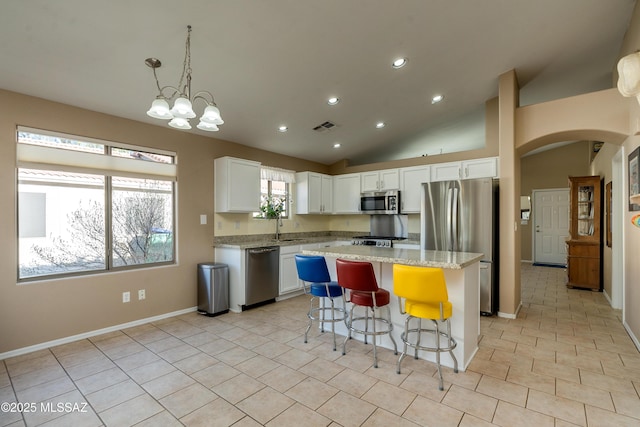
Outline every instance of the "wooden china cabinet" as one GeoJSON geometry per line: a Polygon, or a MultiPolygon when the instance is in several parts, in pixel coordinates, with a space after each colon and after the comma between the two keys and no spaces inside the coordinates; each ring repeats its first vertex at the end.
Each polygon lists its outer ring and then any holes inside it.
{"type": "Polygon", "coordinates": [[[568,278],[567,287],[572,288],[583,288],[600,291],[602,282],[601,278],[602,238],[601,226],[602,200],[602,182],[600,176],[587,176],[585,177],[569,177],[570,197],[570,211],[569,234],[567,242],[568,255],[567,259],[568,269],[568,278]]]}

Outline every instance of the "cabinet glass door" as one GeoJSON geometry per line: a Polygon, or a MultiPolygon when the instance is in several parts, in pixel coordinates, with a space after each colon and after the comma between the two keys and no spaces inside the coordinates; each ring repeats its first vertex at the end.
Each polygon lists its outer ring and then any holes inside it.
{"type": "Polygon", "coordinates": [[[590,185],[581,185],[578,187],[577,200],[577,230],[578,236],[591,236],[595,233],[594,220],[594,187],[590,185]]]}

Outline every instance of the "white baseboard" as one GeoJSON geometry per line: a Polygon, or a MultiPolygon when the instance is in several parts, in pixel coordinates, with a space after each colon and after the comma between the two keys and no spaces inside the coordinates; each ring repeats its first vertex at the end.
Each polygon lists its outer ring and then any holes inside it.
{"type": "Polygon", "coordinates": [[[520,302],[520,303],[515,313],[516,314],[506,313],[505,313],[498,311],[497,315],[501,318],[516,319],[518,314],[522,307],[522,302],[520,302]]]}
{"type": "Polygon", "coordinates": [[[633,342],[637,349],[640,351],[640,342],[634,334],[631,329],[626,322],[623,322],[623,325],[633,342]]]}
{"type": "Polygon", "coordinates": [[[53,347],[92,337],[103,334],[137,326],[148,323],[196,311],[198,307],[193,307],[138,320],[105,328],[50,341],[2,353],[0,353],[0,360],[22,355],[36,351],[53,347]]]}

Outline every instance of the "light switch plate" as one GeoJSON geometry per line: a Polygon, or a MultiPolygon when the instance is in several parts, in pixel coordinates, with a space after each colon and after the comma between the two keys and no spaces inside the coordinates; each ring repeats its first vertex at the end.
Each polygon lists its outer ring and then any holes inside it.
{"type": "Polygon", "coordinates": [[[202,225],[206,225],[207,223],[207,215],[205,214],[201,214],[200,217],[200,224],[202,225]]]}

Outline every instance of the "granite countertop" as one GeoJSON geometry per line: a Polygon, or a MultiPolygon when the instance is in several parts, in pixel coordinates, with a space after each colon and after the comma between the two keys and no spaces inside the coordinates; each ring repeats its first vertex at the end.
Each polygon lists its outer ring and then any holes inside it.
{"type": "MultiPolygon", "coordinates": [[[[236,235],[216,237],[213,244],[214,247],[223,248],[248,249],[253,248],[271,246],[287,246],[331,242],[338,241],[351,242],[354,236],[360,236],[366,233],[358,232],[332,232],[332,234],[319,234],[313,233],[289,233],[283,234],[279,240],[275,239],[273,234],[248,235],[236,235]]],[[[419,237],[412,236],[405,240],[400,240],[396,243],[409,244],[420,244],[419,237]]]]}
{"type": "Polygon", "coordinates": [[[279,240],[265,237],[251,240],[220,242],[215,242],[213,246],[221,248],[229,248],[246,249],[270,246],[287,246],[338,241],[351,241],[352,238],[332,236],[321,236],[318,237],[283,238],[279,240]]]}
{"type": "Polygon", "coordinates": [[[371,246],[339,246],[335,247],[307,250],[303,250],[303,254],[337,257],[350,260],[412,265],[450,269],[462,269],[472,264],[481,260],[483,255],[479,253],[456,252],[410,249],[382,248],[371,246]]]}

